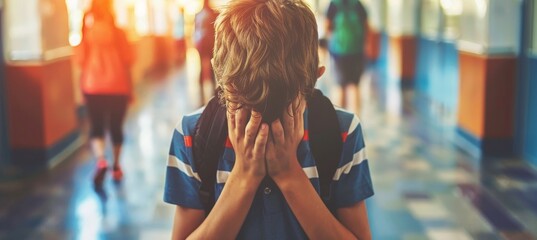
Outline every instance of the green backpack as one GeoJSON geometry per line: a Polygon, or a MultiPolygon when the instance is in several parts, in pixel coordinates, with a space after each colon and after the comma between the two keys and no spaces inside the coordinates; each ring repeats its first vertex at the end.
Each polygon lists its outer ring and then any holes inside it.
{"type": "Polygon", "coordinates": [[[332,0],[336,8],[336,14],[333,19],[333,29],[331,39],[329,44],[329,48],[332,53],[342,55],[355,54],[363,51],[365,33],[363,19],[356,10],[358,3],[356,0],[347,0],[345,4],[342,0],[332,0]]]}

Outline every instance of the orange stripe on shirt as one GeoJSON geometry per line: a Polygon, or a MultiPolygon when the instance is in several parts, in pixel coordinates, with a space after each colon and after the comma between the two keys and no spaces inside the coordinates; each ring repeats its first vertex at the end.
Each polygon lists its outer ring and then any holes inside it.
{"type": "Polygon", "coordinates": [[[342,133],[341,134],[343,143],[346,142],[347,136],[348,136],[348,132],[344,132],[342,133]]]}
{"type": "Polygon", "coordinates": [[[184,142],[186,147],[192,147],[192,137],[190,136],[184,136],[184,142]]]}
{"type": "Polygon", "coordinates": [[[227,137],[225,143],[225,147],[227,148],[231,148],[232,150],[233,147],[231,142],[229,138],[230,137],[227,137]]]}
{"type": "Polygon", "coordinates": [[[308,130],[304,130],[303,142],[304,141],[309,141],[309,134],[308,130]]]}

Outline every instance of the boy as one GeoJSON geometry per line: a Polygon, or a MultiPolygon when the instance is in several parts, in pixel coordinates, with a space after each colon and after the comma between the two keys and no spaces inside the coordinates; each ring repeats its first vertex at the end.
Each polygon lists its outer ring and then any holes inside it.
{"type": "Polygon", "coordinates": [[[319,185],[318,173],[306,132],[308,126],[307,115],[310,108],[304,100],[312,94],[316,80],[324,71],[324,67],[318,67],[318,39],[315,17],[306,4],[299,0],[235,0],[218,17],[216,24],[215,54],[213,61],[217,82],[221,90],[220,97],[227,107],[226,114],[229,140],[223,153],[219,160],[214,189],[216,202],[210,212],[206,212],[200,196],[200,169],[193,157],[192,140],[201,111],[185,116],[175,128],[168,163],[164,201],[176,205],[172,239],[371,239],[364,199],[373,195],[373,191],[359,121],[355,115],[340,109],[336,111],[343,140],[343,145],[338,167],[332,179],[330,208],[326,206],[318,193],[319,185]]]}

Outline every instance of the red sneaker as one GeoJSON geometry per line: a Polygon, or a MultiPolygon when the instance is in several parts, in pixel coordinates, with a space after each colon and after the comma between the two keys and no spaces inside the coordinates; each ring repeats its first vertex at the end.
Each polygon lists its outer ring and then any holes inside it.
{"type": "Polygon", "coordinates": [[[97,166],[95,174],[93,180],[94,180],[94,184],[99,187],[103,185],[104,179],[108,166],[106,159],[102,158],[97,161],[97,166]]]}
{"type": "Polygon", "coordinates": [[[123,176],[123,173],[120,167],[118,166],[116,167],[114,167],[113,172],[113,177],[114,181],[118,182],[122,180],[123,176]]]}

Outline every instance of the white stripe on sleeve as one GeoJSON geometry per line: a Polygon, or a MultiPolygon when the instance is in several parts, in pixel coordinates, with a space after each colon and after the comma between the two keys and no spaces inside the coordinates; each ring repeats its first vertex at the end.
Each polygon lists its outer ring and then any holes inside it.
{"type": "Polygon", "coordinates": [[[303,170],[309,179],[315,178],[319,178],[318,171],[317,172],[317,167],[315,166],[311,167],[304,167],[303,170]]]}
{"type": "MultiPolygon", "coordinates": [[[[216,174],[216,181],[219,185],[220,184],[226,183],[228,178],[229,178],[230,173],[231,172],[227,171],[218,170],[216,174]]],[[[316,178],[318,178],[318,174],[317,167],[315,166],[311,167],[307,167],[303,168],[304,173],[306,174],[309,179],[316,178]]]]}
{"type": "Polygon", "coordinates": [[[350,125],[348,130],[347,133],[349,135],[355,131],[353,130],[356,130],[358,125],[360,124],[360,119],[352,112],[340,107],[334,105],[334,108],[338,111],[344,112],[345,113],[350,114],[354,117],[353,118],[350,125]]]}
{"type": "Polygon", "coordinates": [[[360,122],[359,118],[355,115],[353,115],[353,118],[348,131],[348,135],[352,135],[350,134],[353,133],[357,128],[360,123],[360,122]]]}
{"type": "Polygon", "coordinates": [[[182,129],[182,124],[184,117],[181,117],[181,118],[178,122],[175,127],[175,130],[179,132],[180,134],[184,136],[183,127],[182,129]]]}
{"type": "Polygon", "coordinates": [[[199,177],[198,173],[194,172],[191,166],[185,163],[176,157],[177,156],[170,155],[168,161],[168,166],[170,167],[174,167],[178,169],[182,172],[186,174],[187,176],[192,177],[199,181],[201,181],[200,177],[199,177]]]}
{"type": "Polygon", "coordinates": [[[197,114],[201,114],[205,108],[205,106],[202,107],[191,113],[182,117],[181,118],[176,125],[175,128],[181,135],[184,135],[182,123],[183,123],[183,119],[186,117],[192,116],[197,114]]]}
{"type": "Polygon", "coordinates": [[[216,174],[217,175],[216,178],[216,182],[220,184],[222,184],[226,182],[229,177],[230,173],[229,171],[224,171],[218,170],[216,174]]]}
{"type": "Polygon", "coordinates": [[[353,155],[353,160],[341,167],[337,169],[335,174],[334,175],[333,179],[334,181],[338,181],[342,175],[343,174],[347,174],[351,171],[352,167],[358,165],[364,161],[365,159],[366,161],[365,147],[358,152],[353,155]]]}
{"type": "Polygon", "coordinates": [[[188,117],[191,116],[198,114],[201,114],[205,108],[205,106],[202,107],[187,115],[184,115],[188,117]]]}

